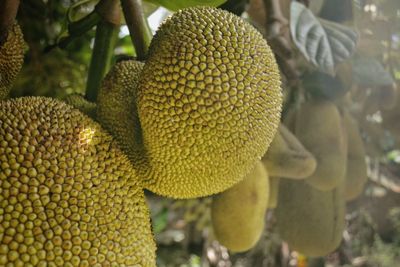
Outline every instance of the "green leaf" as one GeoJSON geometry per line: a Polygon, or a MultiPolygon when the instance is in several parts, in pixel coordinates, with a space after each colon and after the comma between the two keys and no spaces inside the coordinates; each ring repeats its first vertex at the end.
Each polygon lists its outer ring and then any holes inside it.
{"type": "Polygon", "coordinates": [[[168,210],[166,209],[164,209],[158,213],[153,219],[152,224],[153,222],[153,230],[155,233],[159,233],[163,231],[167,226],[168,222],[168,210]]]}
{"type": "Polygon", "coordinates": [[[153,3],[159,5],[160,5],[172,11],[176,11],[183,8],[197,6],[209,6],[216,7],[222,4],[228,0],[147,0],[145,1],[153,3]]]}
{"type": "Polygon", "coordinates": [[[353,73],[354,81],[358,84],[363,86],[377,88],[375,87],[389,86],[393,84],[394,80],[390,73],[384,69],[383,65],[376,59],[371,57],[362,56],[358,56],[353,59],[353,73]]]}
{"type": "Polygon", "coordinates": [[[315,17],[313,13],[302,4],[297,2],[291,2],[291,14],[290,29],[293,41],[297,47],[308,61],[317,66],[320,70],[334,76],[336,65],[350,57],[354,52],[358,38],[356,31],[346,26],[315,17]]]}

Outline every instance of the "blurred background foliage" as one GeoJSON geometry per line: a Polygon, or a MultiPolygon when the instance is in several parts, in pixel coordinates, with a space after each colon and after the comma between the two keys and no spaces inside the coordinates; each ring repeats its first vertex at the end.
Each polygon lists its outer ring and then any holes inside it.
{"type": "MultiPolygon", "coordinates": [[[[306,45],[299,42],[288,43],[290,39],[291,15],[294,11],[290,0],[274,1],[280,5],[279,23],[268,8],[273,0],[203,1],[207,4],[221,7],[245,18],[261,31],[270,42],[282,71],[283,87],[285,95],[285,110],[289,110],[300,98],[315,94],[340,102],[345,102],[357,119],[361,130],[367,153],[369,179],[363,195],[348,204],[347,225],[342,244],[335,252],[323,259],[309,259],[289,249],[276,233],[273,211],[268,212],[266,218],[266,228],[262,237],[256,246],[248,252],[233,254],[215,241],[210,230],[209,198],[175,201],[147,194],[152,213],[152,220],[158,246],[158,266],[334,266],[393,267],[400,266],[400,106],[397,88],[400,84],[400,0],[310,0],[298,1],[308,12],[306,22],[329,31],[331,22],[356,29],[357,36],[349,40],[354,42],[357,46],[347,48],[355,53],[347,62],[336,62],[334,51],[329,55],[338,67],[336,76],[328,74],[332,68],[323,65],[318,55],[304,49],[306,45]]],[[[17,18],[24,33],[27,49],[24,66],[12,90],[12,96],[41,95],[63,99],[71,93],[84,93],[95,33],[94,29],[69,39],[67,44],[59,45],[68,34],[68,25],[91,13],[98,1],[92,0],[23,0],[17,18]]],[[[201,1],[153,1],[145,2],[144,8],[152,30],[172,11],[168,10],[201,1]]],[[[122,23],[115,51],[114,62],[118,57],[135,55],[127,27],[122,23]]],[[[335,45],[327,39],[331,49],[335,51],[335,45]]],[[[321,35],[321,41],[328,37],[321,35]]]]}

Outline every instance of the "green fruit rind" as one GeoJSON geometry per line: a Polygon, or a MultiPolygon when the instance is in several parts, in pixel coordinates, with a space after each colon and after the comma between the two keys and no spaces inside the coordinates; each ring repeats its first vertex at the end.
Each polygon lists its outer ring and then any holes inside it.
{"type": "Polygon", "coordinates": [[[334,250],[339,246],[342,239],[342,234],[345,227],[345,212],[344,183],[334,189],[329,191],[321,191],[308,184],[303,180],[280,179],[278,204],[275,210],[278,232],[283,240],[287,242],[292,249],[311,257],[325,256],[334,250]]]}
{"type": "Polygon", "coordinates": [[[313,154],[317,161],[317,166],[313,174],[306,178],[306,181],[315,188],[324,191],[328,191],[335,188],[344,181],[345,177],[347,161],[347,138],[340,114],[336,106],[330,101],[319,99],[311,99],[310,101],[303,103],[296,114],[295,135],[308,151],[313,154]]]}
{"type": "Polygon", "coordinates": [[[367,166],[365,158],[366,154],[363,141],[357,124],[348,111],[343,112],[343,119],[347,135],[348,143],[347,165],[345,183],[346,181],[345,194],[346,200],[349,201],[353,200],[361,194],[368,179],[367,174],[367,166]]]}
{"type": "Polygon", "coordinates": [[[76,109],[58,100],[41,97],[24,97],[0,102],[0,205],[4,208],[1,215],[0,266],[150,266],[155,266],[155,243],[151,231],[149,211],[146,205],[143,189],[128,159],[118,147],[110,135],[102,129],[100,125],[76,109]]]}
{"type": "Polygon", "coordinates": [[[239,252],[248,250],[255,245],[262,233],[264,228],[264,218],[268,203],[269,187],[268,175],[261,162],[258,162],[252,171],[240,182],[231,188],[213,197],[211,208],[211,217],[214,233],[217,240],[224,246],[234,252],[239,252]]]}
{"type": "Polygon", "coordinates": [[[137,97],[138,112],[143,132],[143,140],[152,170],[152,178],[146,186],[149,190],[162,195],[177,198],[189,198],[205,196],[223,191],[240,181],[250,170],[266,151],[276,132],[280,119],[282,100],[279,70],[272,52],[262,35],[252,26],[241,18],[223,10],[206,7],[181,9],[166,20],[157,31],[150,46],[148,57],[140,78],[137,97]]]}
{"type": "Polygon", "coordinates": [[[313,155],[308,151],[307,151],[297,138],[282,124],[280,124],[278,131],[270,145],[265,155],[263,156],[262,161],[271,176],[275,176],[287,178],[299,179],[303,179],[311,175],[315,171],[317,163],[313,155]]]}
{"type": "Polygon", "coordinates": [[[97,118],[96,117],[96,107],[97,109],[96,103],[86,100],[83,95],[77,94],[71,94],[66,97],[64,101],[68,104],[80,110],[80,111],[93,119],[97,118]]]}
{"type": "Polygon", "coordinates": [[[24,53],[25,43],[23,37],[22,31],[17,23],[15,23],[8,32],[7,38],[5,42],[0,46],[0,100],[7,98],[11,88],[12,84],[20,70],[21,70],[24,59],[24,53]]]}

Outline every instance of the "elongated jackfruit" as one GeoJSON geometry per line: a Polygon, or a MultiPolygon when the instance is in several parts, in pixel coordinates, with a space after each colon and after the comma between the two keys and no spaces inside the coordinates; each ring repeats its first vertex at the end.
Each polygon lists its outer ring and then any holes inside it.
{"type": "Polygon", "coordinates": [[[363,141],[359,130],[358,126],[355,121],[351,116],[347,110],[343,114],[343,120],[347,135],[348,144],[347,163],[345,183],[346,183],[345,190],[345,196],[347,201],[353,200],[362,193],[364,186],[367,181],[367,167],[365,159],[366,154],[363,141]]]}
{"type": "Polygon", "coordinates": [[[96,119],[96,107],[97,107],[96,103],[86,100],[83,95],[77,94],[71,94],[66,97],[65,100],[66,103],[80,110],[80,111],[93,119],[96,119]]]}
{"type": "Polygon", "coordinates": [[[7,38],[5,42],[0,46],[0,100],[5,99],[8,95],[12,84],[17,75],[22,67],[24,55],[24,48],[25,44],[21,30],[17,23],[15,23],[8,32],[7,38]]]}
{"type": "Polygon", "coordinates": [[[147,155],[143,146],[142,139],[142,133],[138,116],[136,101],[136,96],[139,77],[144,65],[142,62],[134,60],[127,60],[116,63],[102,81],[97,100],[97,119],[103,127],[113,135],[121,148],[129,158],[136,170],[138,174],[140,173],[143,180],[147,180],[150,176],[148,172],[150,168],[146,159],[147,155]]]}
{"type": "Polygon", "coordinates": [[[334,189],[329,191],[321,191],[307,184],[305,180],[280,179],[278,204],[275,210],[276,220],[279,234],[289,245],[293,249],[305,255],[313,257],[324,256],[328,254],[338,247],[342,238],[342,234],[345,224],[345,211],[344,184],[341,184],[334,189]]]}
{"type": "Polygon", "coordinates": [[[269,175],[288,178],[303,179],[311,175],[316,170],[316,160],[312,154],[308,152],[296,137],[282,124],[280,124],[278,131],[270,145],[269,149],[262,159],[263,164],[267,168],[269,175]]]}
{"type": "Polygon", "coordinates": [[[149,214],[145,201],[143,191],[129,162],[113,140],[99,125],[83,114],[62,102],[48,98],[38,97],[24,97],[0,102],[0,199],[1,211],[0,230],[0,266],[155,266],[155,246],[150,227],[149,214]]]}
{"type": "Polygon", "coordinates": [[[211,217],[213,229],[217,240],[231,251],[238,252],[247,250],[254,246],[260,237],[264,228],[264,219],[267,206],[269,191],[269,186],[268,175],[261,162],[258,162],[252,171],[240,182],[229,189],[213,197],[211,208],[211,217]]]}
{"type": "Polygon", "coordinates": [[[280,118],[282,100],[279,71],[272,52],[262,35],[249,24],[240,18],[228,12],[218,9],[206,7],[182,9],[169,18],[160,26],[151,42],[148,58],[141,74],[137,97],[138,111],[143,133],[143,142],[146,149],[151,167],[152,178],[145,186],[150,190],[159,194],[179,198],[199,197],[223,191],[241,180],[250,170],[266,151],[276,131],[280,118]]]}
{"type": "Polygon", "coordinates": [[[306,179],[309,184],[320,190],[331,190],[344,181],[346,171],[347,151],[347,142],[345,132],[339,112],[336,106],[330,101],[319,99],[312,99],[301,106],[296,116],[295,132],[296,136],[305,147],[309,151],[313,154],[317,161],[317,166],[315,172],[306,179]]]}

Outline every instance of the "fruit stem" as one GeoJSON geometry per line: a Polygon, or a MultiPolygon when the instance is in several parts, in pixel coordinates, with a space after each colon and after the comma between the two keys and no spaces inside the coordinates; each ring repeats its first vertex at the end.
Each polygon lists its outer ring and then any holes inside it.
{"type": "Polygon", "coordinates": [[[122,7],[126,23],[129,29],[131,39],[136,51],[138,61],[139,60],[145,60],[147,56],[148,49],[152,36],[146,17],[144,15],[142,7],[142,0],[121,0],[122,7]]]}
{"type": "MultiPolygon", "coordinates": [[[[119,30],[119,26],[109,21],[108,22],[104,16],[96,26],[96,31],[93,50],[90,64],[88,74],[86,88],[86,99],[90,101],[96,101],[99,88],[102,80],[105,75],[109,69],[111,64],[119,30]]],[[[110,0],[103,0],[99,2],[101,3],[103,1],[111,1],[115,3],[115,8],[119,8],[118,5],[118,1],[110,0]]]]}
{"type": "Polygon", "coordinates": [[[3,0],[1,1],[0,2],[0,46],[6,41],[8,33],[9,28],[14,24],[15,19],[18,9],[20,2],[19,0],[3,0]]]}
{"type": "Polygon", "coordinates": [[[90,30],[97,24],[98,24],[101,18],[99,14],[95,11],[93,11],[84,17],[76,21],[72,22],[68,25],[68,31],[69,35],[78,36],[83,34],[90,30]]]}

